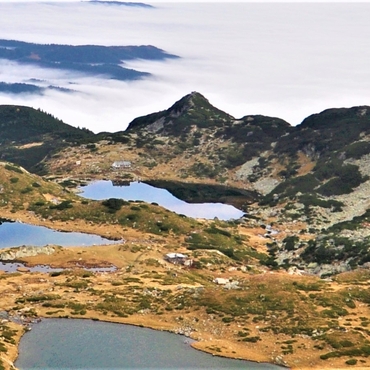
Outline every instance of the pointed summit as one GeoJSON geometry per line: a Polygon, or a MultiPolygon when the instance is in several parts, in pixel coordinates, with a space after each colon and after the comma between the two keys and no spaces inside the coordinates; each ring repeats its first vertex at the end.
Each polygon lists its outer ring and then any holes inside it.
{"type": "Polygon", "coordinates": [[[192,125],[201,128],[221,127],[226,123],[235,118],[211,105],[207,99],[201,94],[197,92],[192,92],[179,100],[166,110],[140,117],[133,120],[128,126],[127,131],[139,129],[145,129],[150,132],[178,136],[189,131],[192,125]]]}
{"type": "Polygon", "coordinates": [[[197,109],[203,108],[207,109],[208,108],[217,109],[211,105],[208,100],[203,95],[195,91],[188,94],[175,103],[173,106],[168,109],[168,111],[172,111],[174,113],[179,112],[179,113],[185,110],[188,110],[192,108],[199,108],[197,109]]]}

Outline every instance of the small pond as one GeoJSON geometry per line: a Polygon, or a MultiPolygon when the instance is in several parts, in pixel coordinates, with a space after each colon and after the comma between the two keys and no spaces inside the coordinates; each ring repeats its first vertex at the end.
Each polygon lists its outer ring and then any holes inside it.
{"type": "MultiPolygon", "coordinates": [[[[53,268],[47,265],[37,265],[30,267],[24,264],[16,262],[0,262],[0,271],[3,271],[9,273],[17,272],[19,268],[20,269],[26,269],[30,272],[39,272],[44,273],[59,272],[64,271],[70,269],[57,268],[53,268]]],[[[113,272],[118,269],[114,266],[109,267],[98,267],[94,268],[80,267],[87,271],[96,272],[98,273],[113,272]]],[[[78,267],[80,266],[75,266],[78,267]]]]}
{"type": "Polygon", "coordinates": [[[45,227],[32,225],[16,222],[4,222],[0,224],[0,249],[12,247],[17,247],[22,245],[43,246],[48,244],[57,245],[65,247],[72,246],[84,246],[101,245],[117,243],[121,241],[115,241],[104,238],[97,235],[87,234],[75,232],[62,232],[53,230],[45,227]]]}
{"type": "Polygon", "coordinates": [[[195,204],[191,203],[187,203],[173,196],[169,191],[139,182],[132,182],[127,185],[118,186],[109,181],[102,180],[93,182],[86,186],[80,188],[81,192],[79,195],[85,198],[97,200],[101,200],[111,198],[119,198],[127,200],[135,200],[144,201],[150,203],[154,202],[167,209],[176,213],[185,215],[189,217],[198,218],[212,219],[216,217],[221,220],[239,219],[245,213],[230,205],[219,203],[201,203],[195,204]]]}
{"type": "Polygon", "coordinates": [[[207,354],[196,350],[190,347],[191,340],[183,336],[129,325],[117,324],[78,319],[44,319],[39,323],[33,325],[32,330],[22,337],[19,348],[19,356],[14,366],[21,370],[32,369],[56,369],[60,370],[75,369],[83,370],[98,369],[200,369],[212,369],[277,370],[282,368],[277,366],[223,358],[207,354]]]}

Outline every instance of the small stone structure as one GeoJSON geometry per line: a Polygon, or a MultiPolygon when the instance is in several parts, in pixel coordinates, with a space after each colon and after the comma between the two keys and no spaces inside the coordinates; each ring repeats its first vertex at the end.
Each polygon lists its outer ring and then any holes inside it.
{"type": "Polygon", "coordinates": [[[164,256],[164,258],[165,260],[173,264],[178,264],[186,266],[191,266],[192,264],[192,260],[187,257],[186,255],[179,253],[169,253],[164,256]]]}
{"type": "Polygon", "coordinates": [[[230,280],[229,279],[221,278],[216,278],[212,281],[215,283],[219,285],[224,285],[230,282],[230,280]]]}
{"type": "Polygon", "coordinates": [[[112,168],[115,169],[119,169],[126,168],[124,169],[131,168],[131,162],[129,161],[115,161],[114,163],[113,161],[112,168]]]}

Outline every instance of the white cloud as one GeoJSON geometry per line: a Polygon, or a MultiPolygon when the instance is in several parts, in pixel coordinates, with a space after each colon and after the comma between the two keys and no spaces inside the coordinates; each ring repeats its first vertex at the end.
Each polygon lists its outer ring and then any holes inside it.
{"type": "Polygon", "coordinates": [[[187,93],[198,91],[207,97],[212,104],[238,118],[250,114],[261,114],[279,117],[297,125],[307,116],[327,108],[369,104],[370,88],[370,50],[367,46],[370,34],[368,18],[370,4],[352,4],[238,3],[155,3],[155,9],[104,6],[81,3],[0,3],[1,38],[43,43],[120,45],[152,44],[182,58],[163,62],[132,61],[126,66],[153,73],[152,77],[143,81],[126,82],[74,76],[63,72],[24,67],[20,68],[12,63],[0,63],[0,81],[23,82],[30,76],[48,80],[56,85],[76,89],[78,93],[66,94],[55,91],[49,92],[44,96],[12,97],[0,95],[0,104],[14,103],[39,107],[73,125],[87,127],[97,132],[123,130],[131,120],[139,116],[167,108],[187,93]],[[68,85],[71,80],[77,80],[77,85],[68,85]]]}

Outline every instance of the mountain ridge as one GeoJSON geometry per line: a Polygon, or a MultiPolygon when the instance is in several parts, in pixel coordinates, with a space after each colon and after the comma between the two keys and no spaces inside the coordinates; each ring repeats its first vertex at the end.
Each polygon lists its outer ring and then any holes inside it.
{"type": "MultiPolygon", "coordinates": [[[[213,106],[204,96],[193,91],[176,102],[168,109],[137,118],[130,123],[127,130],[111,133],[90,134],[75,140],[73,144],[62,147],[42,160],[43,173],[66,178],[107,178],[127,181],[136,180],[160,183],[172,191],[182,183],[188,185],[179,192],[185,201],[192,201],[197,188],[208,186],[219,188],[215,194],[227,203],[236,205],[254,219],[258,225],[272,223],[293,228],[286,236],[295,236],[295,243],[287,248],[283,238],[272,238],[271,261],[272,266],[294,265],[306,270],[310,264],[319,263],[308,271],[326,275],[328,267],[320,268],[328,258],[321,255],[323,250],[333,250],[329,240],[336,240],[338,251],[345,238],[347,245],[352,245],[357,254],[350,252],[342,254],[332,252],[333,260],[338,260],[338,270],[366,265],[368,253],[365,247],[368,239],[365,225],[368,221],[367,210],[370,206],[365,200],[370,195],[370,109],[366,106],[346,108],[332,108],[306,118],[301,125],[293,126],[279,118],[260,115],[246,115],[239,120],[213,106]],[[113,171],[111,163],[121,160],[129,161],[130,169],[113,171]],[[224,197],[220,192],[229,189],[239,190],[239,195],[224,197]],[[317,237],[323,237],[313,244],[308,244],[305,239],[313,240],[317,237]],[[364,241],[358,244],[358,235],[364,235],[364,241]],[[310,260],[304,251],[310,247],[310,260]]],[[[212,193],[209,187],[201,196],[210,198],[212,193]]]]}
{"type": "MultiPolygon", "coordinates": [[[[150,122],[148,130],[154,132],[161,132],[163,128],[169,128],[169,126],[181,125],[181,129],[186,129],[189,123],[177,120],[180,118],[184,118],[191,122],[195,122],[199,124],[201,120],[210,120],[219,123],[222,118],[232,119],[233,117],[213,106],[209,102],[204,96],[195,91],[189,94],[188,94],[176,102],[168,109],[137,118],[130,122],[126,130],[129,131],[148,126],[148,122],[150,122]],[[207,111],[212,112],[211,115],[207,115],[207,111]],[[196,107],[196,112],[194,112],[194,107],[196,107]],[[203,113],[199,111],[203,109],[203,113]]],[[[173,134],[177,132],[174,127],[169,133],[173,134]]]]}
{"type": "Polygon", "coordinates": [[[26,169],[35,171],[38,165],[49,155],[65,145],[70,145],[74,142],[88,137],[94,135],[91,131],[84,129],[76,128],[63,122],[52,115],[36,109],[24,106],[6,105],[0,105],[0,128],[1,132],[0,141],[0,159],[10,161],[25,167],[26,169]]]}

